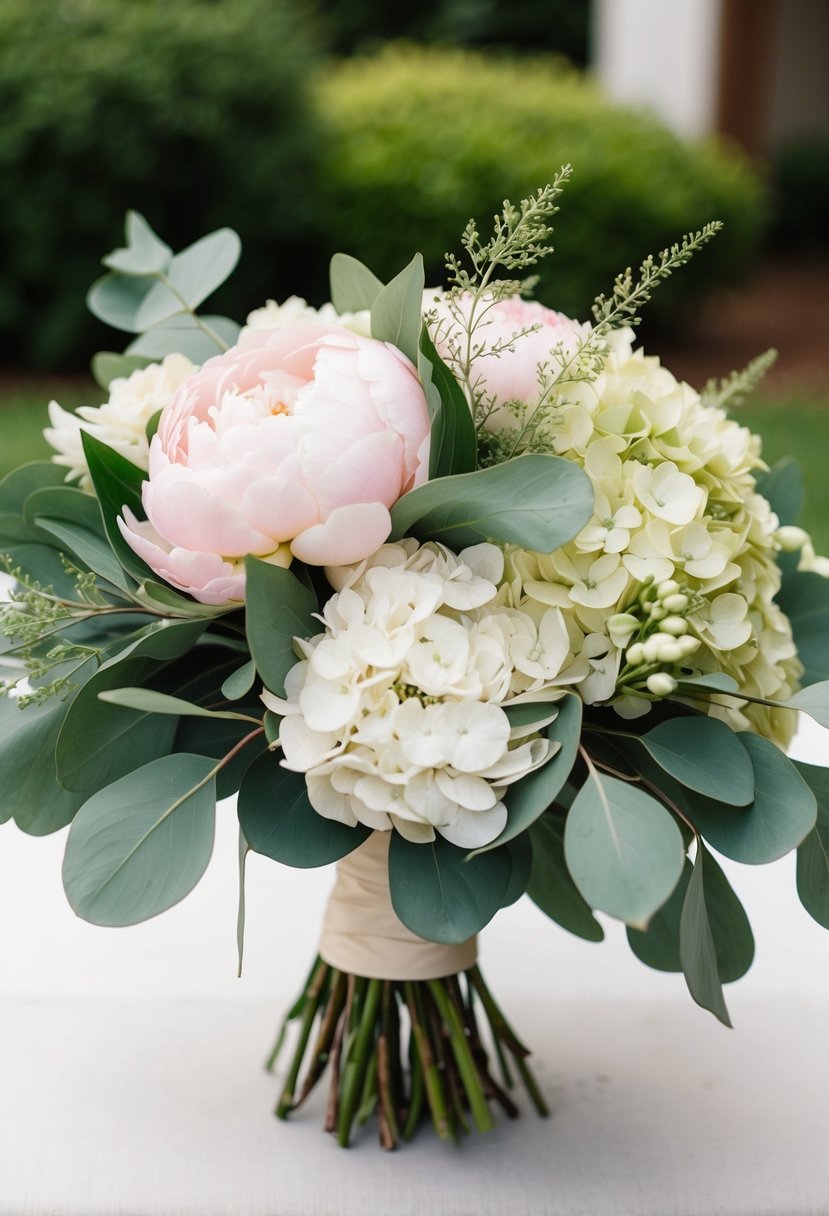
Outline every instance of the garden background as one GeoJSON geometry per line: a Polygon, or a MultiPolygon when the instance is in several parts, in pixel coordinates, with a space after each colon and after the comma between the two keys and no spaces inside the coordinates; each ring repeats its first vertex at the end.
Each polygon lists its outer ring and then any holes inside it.
{"type": "Polygon", "coordinates": [[[520,197],[542,183],[565,161],[575,165],[556,228],[556,255],[548,262],[537,294],[545,303],[581,318],[617,272],[714,217],[726,221],[719,239],[660,292],[650,307],[642,336],[658,341],[666,364],[698,387],[774,344],[782,352],[778,365],[741,418],[763,432],[770,461],[790,450],[804,467],[808,490],[806,517],[819,549],[829,550],[829,484],[821,472],[821,444],[829,398],[829,265],[823,216],[829,211],[829,159],[819,137],[790,140],[752,159],[732,141],[683,141],[648,111],[614,105],[590,76],[592,4],[567,0],[427,0],[404,12],[371,0],[0,0],[0,251],[0,473],[47,452],[40,433],[51,396],[67,407],[101,402],[87,369],[95,349],[122,349],[127,337],[106,329],[88,314],[83,302],[103,252],[119,243],[124,211],[136,207],[175,248],[227,223],[243,236],[243,262],[214,305],[239,319],[266,299],[302,294],[315,304],[325,299],[328,258],[338,248],[368,260],[381,278],[397,272],[413,247],[423,249],[430,281],[440,283],[443,257],[471,215],[486,220],[505,196],[520,197]]]}

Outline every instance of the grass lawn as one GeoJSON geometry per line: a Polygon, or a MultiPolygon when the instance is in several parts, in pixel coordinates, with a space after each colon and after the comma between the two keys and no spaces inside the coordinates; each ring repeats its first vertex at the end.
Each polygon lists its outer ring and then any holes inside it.
{"type": "MultiPolygon", "coordinates": [[[[829,476],[826,471],[829,448],[829,390],[822,394],[792,391],[783,398],[773,399],[762,397],[734,414],[737,419],[763,435],[766,458],[771,464],[790,453],[797,461],[803,473],[806,486],[806,504],[802,524],[811,533],[818,552],[829,554],[829,476]]],[[[34,382],[0,389],[0,477],[24,461],[48,457],[50,450],[40,434],[47,421],[46,405],[53,396],[67,409],[82,404],[99,404],[101,391],[91,383],[75,382],[65,384],[54,382],[34,382]]]]}

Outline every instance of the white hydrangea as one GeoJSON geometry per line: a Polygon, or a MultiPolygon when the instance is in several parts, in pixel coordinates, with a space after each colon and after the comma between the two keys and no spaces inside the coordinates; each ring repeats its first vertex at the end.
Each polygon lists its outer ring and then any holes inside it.
{"type": "MultiPolygon", "coordinates": [[[[637,687],[656,695],[669,681],[646,682],[650,674],[675,674],[679,667],[728,672],[747,694],[782,700],[793,694],[801,671],[788,620],[773,601],[781,585],[777,557],[783,538],[768,503],[756,492],[755,471],[764,468],[759,438],[717,408],[708,407],[691,387],[678,381],[657,359],[633,348],[631,330],[615,334],[598,378],[562,384],[546,407],[544,438],[551,451],[584,466],[595,487],[595,516],[571,543],[550,555],[508,548],[501,602],[527,612],[533,604],[557,606],[565,616],[575,654],[604,637],[603,678],[586,680],[579,689],[588,703],[611,698],[608,673],[617,670],[622,686],[629,686],[633,666],[627,649],[659,628],[659,616],[673,611],[657,602],[656,586],[673,583],[682,600],[683,647],[668,634],[649,659],[633,651],[640,661],[637,687]],[[638,626],[621,634],[607,623],[621,614],[634,617],[638,626]]],[[[731,702],[710,709],[738,729],[752,728],[786,744],[794,716],[731,702]]],[[[821,570],[824,563],[804,541],[800,566],[821,570]]],[[[645,702],[624,706],[624,713],[648,708],[645,702]]]]}
{"type": "Polygon", "coordinates": [[[55,400],[49,403],[48,409],[51,426],[44,430],[44,437],[56,451],[53,461],[68,468],[67,481],[77,480],[84,490],[92,489],[80,432],[86,431],[144,470],[148,469],[149,457],[148,424],[157,412],[165,408],[180,385],[197,370],[195,365],[182,354],[170,354],[160,363],[152,363],[124,378],[115,378],[110,385],[108,402],[96,407],[80,406],[74,414],[65,410],[55,400]]]}
{"type": "Polygon", "coordinates": [[[359,566],[328,571],[338,590],[323,609],[324,632],[300,644],[304,657],[287,675],[285,700],[263,692],[264,704],[283,717],[279,738],[285,767],[305,774],[309,799],[318,813],[352,826],[360,823],[377,830],[397,829],[408,841],[433,841],[436,832],[459,847],[472,848],[491,843],[505,827],[507,812],[503,799],[508,787],[548,760],[557,747],[531,727],[513,728],[504,707],[524,701],[552,700],[592,673],[588,660],[573,653],[566,623],[558,608],[545,608],[532,614],[497,606],[497,586],[503,571],[502,553],[494,545],[477,545],[456,556],[442,546],[407,540],[385,546],[359,566]]]}

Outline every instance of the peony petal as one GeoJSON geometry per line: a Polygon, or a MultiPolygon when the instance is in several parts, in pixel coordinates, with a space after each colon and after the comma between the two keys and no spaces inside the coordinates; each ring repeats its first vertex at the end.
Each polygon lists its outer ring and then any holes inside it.
{"type": "Polygon", "coordinates": [[[309,565],[322,566],[330,565],[334,566],[350,564],[370,555],[385,541],[391,530],[391,519],[388,508],[378,503],[359,503],[334,509],[324,523],[318,524],[299,534],[291,543],[291,550],[295,557],[309,565]]]}

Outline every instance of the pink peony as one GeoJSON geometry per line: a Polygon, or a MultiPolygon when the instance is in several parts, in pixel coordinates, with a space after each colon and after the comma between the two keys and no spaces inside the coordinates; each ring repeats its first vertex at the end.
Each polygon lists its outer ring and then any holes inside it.
{"type": "Polygon", "coordinates": [[[164,414],[150,450],[149,475],[142,496],[148,522],[139,521],[126,507],[119,525],[127,542],[164,580],[206,604],[244,600],[244,558],[247,553],[286,567],[294,557],[313,565],[340,565],[357,561],[373,553],[390,535],[390,508],[403,493],[427,479],[429,423],[426,399],[412,363],[391,345],[360,336],[333,324],[307,320],[283,330],[248,331],[234,348],[212,359],[180,387],[164,414]]]}
{"type": "MultiPolygon", "coordinates": [[[[476,310],[473,345],[483,347],[473,363],[472,378],[474,390],[483,392],[497,407],[516,401],[528,406],[536,405],[540,395],[538,365],[547,364],[554,374],[576,351],[584,336],[584,327],[577,322],[540,304],[515,296],[498,302],[484,301],[476,310]],[[534,326],[539,327],[528,333],[521,333],[534,326]]],[[[453,310],[445,298],[433,305],[438,319],[431,325],[431,335],[438,351],[451,368],[456,366],[451,348],[458,346],[464,351],[467,339],[457,314],[468,315],[472,297],[468,293],[455,302],[453,310]]],[[[515,421],[511,414],[496,408],[488,418],[488,426],[497,418],[506,426],[515,421]]]]}

